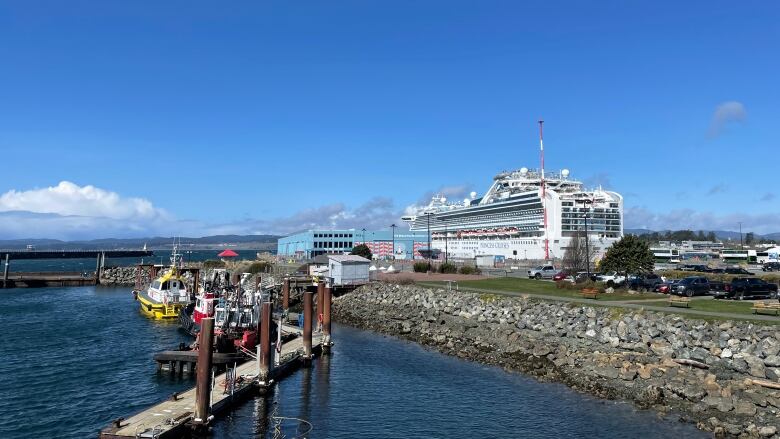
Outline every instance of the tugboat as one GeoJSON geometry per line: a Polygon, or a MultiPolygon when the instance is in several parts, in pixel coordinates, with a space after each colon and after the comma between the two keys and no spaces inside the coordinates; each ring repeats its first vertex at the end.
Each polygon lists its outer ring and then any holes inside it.
{"type": "Polygon", "coordinates": [[[206,317],[214,317],[216,303],[231,287],[229,282],[230,274],[226,269],[215,269],[212,273],[212,278],[208,281],[204,281],[201,287],[201,293],[195,297],[195,301],[182,308],[179,315],[180,328],[195,338],[200,331],[201,320],[206,317]]]}
{"type": "Polygon", "coordinates": [[[173,319],[178,318],[181,310],[189,304],[190,300],[184,279],[179,276],[178,271],[178,266],[181,260],[181,256],[177,251],[177,246],[174,244],[171,260],[171,265],[169,269],[165,270],[161,276],[151,282],[146,291],[134,291],[136,298],[140,303],[140,308],[143,313],[148,316],[155,319],[173,319]]]}

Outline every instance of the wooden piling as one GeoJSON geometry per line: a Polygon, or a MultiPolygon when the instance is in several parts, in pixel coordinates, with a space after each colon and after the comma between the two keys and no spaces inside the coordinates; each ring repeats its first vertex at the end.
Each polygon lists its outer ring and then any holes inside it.
{"type": "Polygon", "coordinates": [[[289,310],[290,282],[290,278],[285,278],[283,282],[282,291],[282,303],[283,311],[286,312],[289,310]]]}
{"type": "Polygon", "coordinates": [[[97,256],[96,262],[95,279],[96,284],[100,284],[101,266],[101,257],[99,253],[97,256]]]}
{"type": "Polygon", "coordinates": [[[258,379],[261,385],[267,385],[270,373],[271,357],[271,303],[270,301],[262,302],[260,322],[260,340],[258,360],[258,379]]]}
{"type": "Polygon", "coordinates": [[[330,285],[324,288],[323,303],[323,317],[322,321],[323,341],[323,349],[327,352],[332,344],[331,341],[331,315],[332,293],[332,289],[330,285]]]}
{"type": "Polygon", "coordinates": [[[303,338],[304,355],[303,358],[305,362],[312,359],[312,309],[313,293],[308,291],[303,294],[304,304],[304,315],[303,338]]]}
{"type": "Polygon", "coordinates": [[[5,259],[4,267],[3,284],[3,288],[7,288],[8,279],[9,267],[10,261],[9,263],[10,255],[6,252],[5,259]]]}
{"type": "Polygon", "coordinates": [[[209,419],[209,397],[211,393],[211,371],[213,350],[214,318],[203,318],[201,321],[201,330],[199,334],[199,338],[196,385],[196,404],[193,422],[196,424],[204,425],[208,423],[209,419]]]}
{"type": "Polygon", "coordinates": [[[317,310],[316,315],[317,323],[316,330],[322,332],[323,312],[323,304],[324,298],[325,282],[321,280],[318,282],[317,289],[317,299],[316,308],[317,310]]]}

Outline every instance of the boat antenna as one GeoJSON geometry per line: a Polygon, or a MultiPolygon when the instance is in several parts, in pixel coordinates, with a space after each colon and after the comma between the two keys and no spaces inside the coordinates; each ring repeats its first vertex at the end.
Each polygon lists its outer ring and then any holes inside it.
{"type": "Polygon", "coordinates": [[[543,125],[544,121],[541,119],[538,121],[539,125],[540,154],[541,170],[541,191],[542,197],[543,219],[545,250],[545,261],[549,260],[549,242],[547,230],[548,225],[547,222],[546,197],[545,186],[544,159],[543,132],[543,125]]]}

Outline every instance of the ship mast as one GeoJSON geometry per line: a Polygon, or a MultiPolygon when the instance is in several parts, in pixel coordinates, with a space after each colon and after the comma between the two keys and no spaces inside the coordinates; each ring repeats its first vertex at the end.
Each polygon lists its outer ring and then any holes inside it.
{"type": "Polygon", "coordinates": [[[545,247],[545,261],[549,260],[549,246],[547,217],[545,184],[544,165],[543,129],[543,125],[544,121],[540,119],[538,122],[539,124],[540,151],[541,171],[541,192],[542,196],[543,218],[543,224],[545,247]]]}

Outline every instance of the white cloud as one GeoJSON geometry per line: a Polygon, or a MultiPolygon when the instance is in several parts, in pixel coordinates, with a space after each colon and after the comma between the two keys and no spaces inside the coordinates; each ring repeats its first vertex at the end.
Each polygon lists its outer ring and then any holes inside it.
{"type": "Polygon", "coordinates": [[[56,186],[22,191],[10,190],[0,196],[0,212],[21,211],[40,213],[49,213],[67,216],[75,215],[79,216],[100,217],[115,219],[146,219],[163,218],[168,216],[164,210],[155,208],[151,202],[142,198],[123,198],[117,193],[98,188],[91,185],[82,186],[66,181],[62,181],[56,186]]]}
{"type": "Polygon", "coordinates": [[[741,221],[743,231],[761,234],[780,232],[780,213],[745,214],[741,213],[716,214],[709,212],[701,212],[690,209],[682,209],[661,213],[657,213],[641,207],[633,207],[625,209],[625,228],[644,228],[652,230],[679,230],[683,229],[696,230],[724,230],[733,231],[737,230],[741,221]]]}
{"type": "Polygon", "coordinates": [[[747,114],[745,107],[742,103],[735,101],[722,102],[717,106],[713,115],[709,129],[707,134],[709,138],[713,138],[718,137],[729,123],[736,122],[742,122],[746,120],[747,114]]]}

